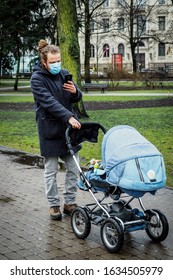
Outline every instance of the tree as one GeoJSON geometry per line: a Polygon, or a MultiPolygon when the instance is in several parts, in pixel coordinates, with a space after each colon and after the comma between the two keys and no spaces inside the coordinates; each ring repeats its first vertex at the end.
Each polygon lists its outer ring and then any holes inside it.
{"type": "MultiPolygon", "coordinates": [[[[1,0],[0,5],[0,41],[2,42],[0,45],[0,53],[6,56],[13,56],[17,63],[17,68],[15,81],[14,86],[14,90],[17,90],[18,86],[18,80],[20,61],[21,58],[27,50],[33,51],[33,46],[37,46],[38,38],[47,37],[53,37],[55,33],[54,23],[54,19],[52,14],[46,12],[50,6],[49,1],[23,0],[18,0],[17,5],[14,5],[14,0],[1,0]]],[[[2,65],[2,59],[1,62],[2,65]]]]}
{"type": "MultiPolygon", "coordinates": [[[[80,70],[80,57],[78,37],[78,31],[76,5],[75,1],[67,0],[57,0],[57,13],[58,37],[59,45],[61,50],[62,58],[62,63],[63,67],[67,68],[73,76],[73,80],[80,86],[81,85],[80,70]]],[[[79,117],[88,117],[88,116],[84,108],[83,101],[77,103],[75,107],[75,111],[76,111],[79,117]]]]}
{"type": "Polygon", "coordinates": [[[91,0],[78,0],[77,3],[77,7],[80,11],[80,16],[79,14],[80,21],[80,25],[81,27],[84,26],[85,46],[85,63],[84,61],[85,69],[85,81],[86,83],[90,83],[91,82],[90,73],[90,48],[91,28],[91,22],[94,18],[96,15],[95,13],[97,12],[98,8],[106,2],[106,0],[95,0],[89,1],[91,0]]]}

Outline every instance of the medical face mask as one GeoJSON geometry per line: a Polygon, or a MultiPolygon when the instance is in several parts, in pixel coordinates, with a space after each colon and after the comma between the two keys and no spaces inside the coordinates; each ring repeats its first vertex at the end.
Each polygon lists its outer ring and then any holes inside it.
{"type": "Polygon", "coordinates": [[[54,75],[58,74],[60,72],[61,68],[61,62],[54,62],[56,63],[49,64],[50,69],[49,70],[50,73],[54,75]]]}

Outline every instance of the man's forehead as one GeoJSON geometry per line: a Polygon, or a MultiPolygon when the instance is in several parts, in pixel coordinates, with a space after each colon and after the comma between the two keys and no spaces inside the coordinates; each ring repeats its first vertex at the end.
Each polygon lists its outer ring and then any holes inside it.
{"type": "Polygon", "coordinates": [[[61,58],[60,53],[52,54],[53,53],[48,53],[47,56],[47,61],[50,62],[55,62],[60,60],[61,58]]]}

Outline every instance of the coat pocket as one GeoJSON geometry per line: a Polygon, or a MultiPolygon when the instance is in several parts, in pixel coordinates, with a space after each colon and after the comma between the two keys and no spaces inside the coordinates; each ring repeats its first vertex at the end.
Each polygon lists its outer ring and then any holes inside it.
{"type": "Polygon", "coordinates": [[[62,138],[65,132],[65,128],[63,122],[57,119],[43,118],[42,117],[42,122],[43,134],[45,139],[53,139],[62,138]]]}

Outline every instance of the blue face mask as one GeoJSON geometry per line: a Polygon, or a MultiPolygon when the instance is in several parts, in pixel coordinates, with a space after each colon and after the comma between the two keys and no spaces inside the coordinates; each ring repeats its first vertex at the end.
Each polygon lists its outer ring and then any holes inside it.
{"type": "Polygon", "coordinates": [[[56,63],[49,64],[50,69],[49,70],[50,73],[54,75],[58,74],[60,72],[61,68],[61,62],[54,62],[56,63]]]}

